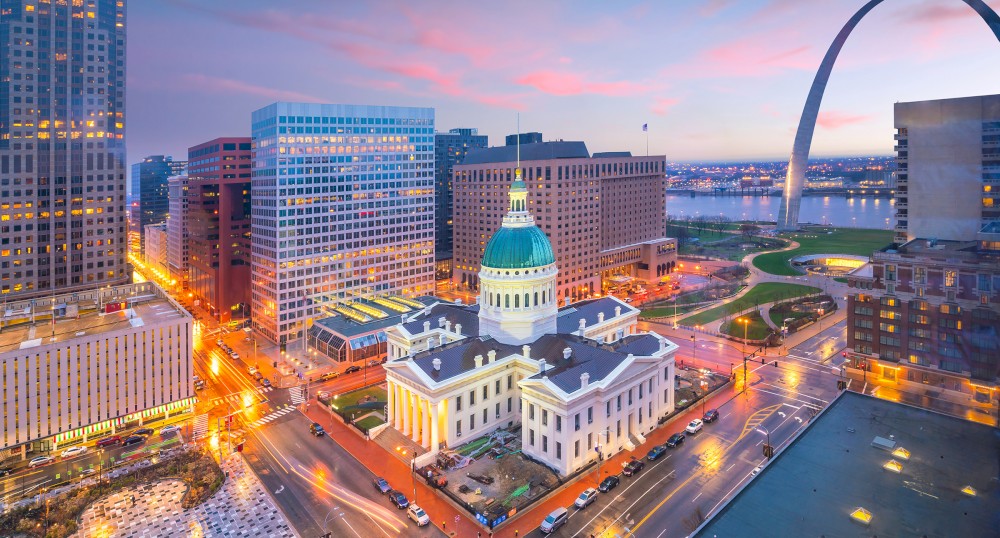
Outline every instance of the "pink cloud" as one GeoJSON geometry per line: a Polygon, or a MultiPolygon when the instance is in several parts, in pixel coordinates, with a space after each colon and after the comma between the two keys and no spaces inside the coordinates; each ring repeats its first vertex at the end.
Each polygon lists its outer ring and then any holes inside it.
{"type": "Polygon", "coordinates": [[[782,113],[774,108],[770,103],[764,103],[761,107],[761,111],[765,114],[772,117],[777,118],[781,117],[782,113]]]}
{"type": "Polygon", "coordinates": [[[185,85],[204,91],[215,93],[239,93],[267,98],[271,100],[290,101],[323,102],[325,99],[294,91],[277,89],[256,85],[243,81],[200,74],[188,73],[181,77],[185,85]]]}
{"type": "Polygon", "coordinates": [[[814,56],[809,45],[783,45],[779,36],[772,32],[743,37],[700,52],[685,62],[668,67],[663,71],[666,76],[685,78],[761,77],[774,75],[787,70],[804,70],[815,69],[819,64],[819,59],[814,56]]]}
{"type": "Polygon", "coordinates": [[[676,105],[680,102],[679,98],[657,98],[652,105],[651,110],[654,113],[662,116],[667,114],[670,108],[676,105]]]}
{"type": "Polygon", "coordinates": [[[817,125],[826,129],[837,129],[848,125],[865,122],[871,119],[871,116],[865,115],[854,115],[838,111],[823,111],[818,113],[817,125]]]}
{"type": "Polygon", "coordinates": [[[608,96],[626,96],[642,94],[651,91],[652,87],[645,84],[626,81],[606,82],[595,82],[587,81],[582,74],[541,70],[518,77],[515,82],[522,85],[530,86],[544,93],[560,96],[565,96],[587,94],[594,94],[608,96]]]}

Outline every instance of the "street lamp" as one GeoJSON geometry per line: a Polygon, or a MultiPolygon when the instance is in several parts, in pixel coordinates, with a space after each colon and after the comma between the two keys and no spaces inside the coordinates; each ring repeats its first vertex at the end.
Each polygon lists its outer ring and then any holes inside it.
{"type": "Polygon", "coordinates": [[[757,425],[758,432],[764,431],[763,432],[766,436],[764,452],[765,457],[769,460],[773,455],[773,448],[770,443],[769,436],[769,431],[765,426],[757,425]]]}
{"type": "Polygon", "coordinates": [[[696,348],[697,350],[696,343],[696,338],[694,334],[692,334],[691,337],[692,345],[692,349],[693,359],[696,360],[696,348]]]}
{"type": "Polygon", "coordinates": [[[603,460],[603,445],[600,444],[600,436],[605,433],[606,437],[606,443],[610,442],[610,429],[605,429],[605,430],[597,432],[597,443],[594,448],[598,455],[597,468],[597,476],[596,480],[598,487],[601,482],[601,464],[603,460]]]}
{"type": "Polygon", "coordinates": [[[741,323],[744,327],[744,336],[742,346],[742,352],[745,358],[746,354],[747,333],[749,320],[745,318],[737,318],[737,322],[741,323]]]}

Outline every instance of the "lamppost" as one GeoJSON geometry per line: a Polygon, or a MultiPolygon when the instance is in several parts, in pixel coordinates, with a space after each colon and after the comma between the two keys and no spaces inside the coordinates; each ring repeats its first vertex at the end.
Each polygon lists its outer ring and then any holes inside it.
{"type": "Polygon", "coordinates": [[[758,425],[757,428],[760,433],[761,429],[766,436],[764,452],[765,457],[769,460],[773,455],[773,448],[770,443],[769,438],[769,431],[765,426],[758,425]]]}
{"type": "Polygon", "coordinates": [[[606,437],[606,443],[610,442],[610,429],[605,429],[605,430],[597,432],[597,443],[594,448],[598,455],[597,468],[597,475],[596,480],[598,487],[601,482],[601,464],[603,460],[603,445],[600,444],[600,436],[605,433],[606,437]]]}
{"type": "Polygon", "coordinates": [[[695,336],[693,333],[691,336],[692,345],[692,349],[693,359],[697,360],[696,359],[696,348],[697,350],[695,336]]]}
{"type": "Polygon", "coordinates": [[[744,318],[738,318],[737,321],[743,324],[744,328],[744,337],[742,345],[743,365],[744,374],[743,381],[743,392],[746,392],[747,382],[747,356],[746,351],[747,329],[749,320],[744,318]]]}

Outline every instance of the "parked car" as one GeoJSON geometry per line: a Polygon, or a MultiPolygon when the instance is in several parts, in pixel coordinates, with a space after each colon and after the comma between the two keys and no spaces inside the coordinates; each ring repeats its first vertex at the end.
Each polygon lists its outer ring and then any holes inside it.
{"type": "Polygon", "coordinates": [[[125,447],[143,443],[145,442],[146,438],[138,435],[134,435],[127,438],[122,442],[122,446],[125,447]]]}
{"type": "Polygon", "coordinates": [[[217,339],[216,342],[217,345],[221,347],[222,345],[223,347],[224,343],[221,339],[217,339]]]}
{"type": "Polygon", "coordinates": [[[386,494],[392,491],[391,487],[385,479],[380,477],[375,477],[373,483],[377,491],[382,494],[386,494]]]}
{"type": "Polygon", "coordinates": [[[648,453],[646,458],[650,461],[654,461],[666,452],[667,448],[666,445],[655,445],[648,453]]]}
{"type": "Polygon", "coordinates": [[[67,458],[79,455],[85,454],[88,449],[84,446],[76,446],[65,449],[60,455],[61,458],[67,458]]]}
{"type": "Polygon", "coordinates": [[[407,516],[416,523],[418,527],[428,525],[430,521],[429,517],[424,510],[415,504],[410,504],[407,510],[407,516]]]}
{"type": "Polygon", "coordinates": [[[263,375],[261,372],[257,371],[250,375],[254,378],[254,379],[259,381],[262,377],[263,379],[263,375]]]}
{"type": "Polygon", "coordinates": [[[368,366],[371,367],[375,367],[381,364],[381,362],[377,359],[373,359],[368,362],[368,366]]]}
{"type": "Polygon", "coordinates": [[[350,374],[356,372],[361,371],[361,367],[360,367],[356,365],[351,365],[353,366],[350,366],[344,370],[344,374],[350,374]]]}
{"type": "Polygon", "coordinates": [[[684,440],[686,436],[682,433],[674,433],[668,440],[666,444],[667,448],[673,448],[679,446],[684,440]]]}
{"type": "Polygon", "coordinates": [[[160,431],[160,436],[180,431],[180,427],[176,425],[169,425],[161,428],[160,431]]]}
{"type": "Polygon", "coordinates": [[[194,386],[195,390],[201,390],[205,388],[206,384],[204,380],[199,380],[195,381],[194,386]]]}
{"type": "Polygon", "coordinates": [[[630,297],[626,297],[624,300],[624,302],[628,303],[632,303],[633,301],[634,300],[630,297]]]}
{"type": "Polygon", "coordinates": [[[259,380],[261,386],[264,387],[270,387],[272,384],[270,380],[266,378],[263,378],[259,380]]]}
{"type": "Polygon", "coordinates": [[[233,360],[237,360],[240,358],[239,354],[235,352],[231,352],[230,355],[233,360]]]}
{"type": "Polygon", "coordinates": [[[581,493],[573,504],[579,509],[583,509],[596,500],[598,492],[595,488],[588,488],[581,493]]]}
{"type": "Polygon", "coordinates": [[[717,409],[709,409],[704,415],[702,419],[704,423],[709,423],[713,422],[719,418],[719,413],[717,409]]]}
{"type": "Polygon", "coordinates": [[[121,438],[118,436],[110,436],[98,440],[96,443],[96,447],[100,448],[117,445],[121,443],[121,438]]]}
{"type": "Polygon", "coordinates": [[[311,434],[318,437],[325,435],[325,431],[323,427],[319,424],[315,422],[311,424],[309,429],[311,434]]]}
{"type": "Polygon", "coordinates": [[[762,466],[758,466],[752,470],[750,474],[750,476],[755,476],[761,472],[762,470],[762,466]]]}
{"type": "Polygon", "coordinates": [[[699,432],[703,427],[704,422],[700,419],[695,419],[689,423],[685,430],[688,433],[693,434],[699,432]]]}
{"type": "Polygon", "coordinates": [[[135,430],[134,435],[139,435],[148,436],[153,434],[154,430],[150,428],[140,428],[140,429],[135,430]]]}
{"type": "Polygon", "coordinates": [[[95,469],[91,467],[92,468],[88,468],[81,470],[79,474],[83,476],[88,476],[97,472],[97,469],[95,469]]]}
{"type": "Polygon", "coordinates": [[[247,370],[249,375],[254,375],[259,372],[258,371],[254,366],[248,366],[247,370]]]}
{"type": "Polygon", "coordinates": [[[644,468],[645,464],[644,460],[639,459],[635,459],[628,462],[625,466],[623,470],[623,474],[630,477],[637,474],[644,468]]]}
{"type": "Polygon", "coordinates": [[[339,372],[334,371],[332,372],[328,372],[320,376],[319,379],[321,381],[327,381],[333,379],[340,376],[342,374],[339,372]]]}
{"type": "Polygon", "coordinates": [[[47,464],[53,462],[55,458],[51,456],[38,456],[29,461],[28,467],[33,468],[47,464]]]}
{"type": "Polygon", "coordinates": [[[618,476],[608,476],[599,484],[598,489],[600,492],[605,493],[613,489],[619,485],[620,481],[618,476]]]}
{"type": "Polygon", "coordinates": [[[391,502],[399,509],[404,509],[408,507],[409,503],[405,495],[398,491],[393,490],[388,493],[391,502]]]}
{"type": "Polygon", "coordinates": [[[0,477],[2,477],[10,475],[13,471],[14,470],[8,467],[2,467],[4,468],[0,468],[0,477]]]}
{"type": "Polygon", "coordinates": [[[556,509],[552,512],[544,519],[539,528],[540,531],[547,534],[554,532],[564,524],[568,520],[569,514],[567,508],[561,507],[556,509]]]}

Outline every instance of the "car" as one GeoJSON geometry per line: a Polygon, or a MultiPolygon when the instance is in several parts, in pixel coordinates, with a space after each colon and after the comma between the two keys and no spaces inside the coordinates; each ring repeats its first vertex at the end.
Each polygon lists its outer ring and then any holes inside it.
{"type": "Polygon", "coordinates": [[[620,481],[618,476],[608,476],[599,484],[598,489],[600,492],[605,493],[613,489],[619,485],[620,481]]]}
{"type": "Polygon", "coordinates": [[[253,366],[249,366],[247,369],[249,375],[253,376],[254,375],[259,372],[258,371],[257,368],[256,368],[253,366]]]}
{"type": "Polygon", "coordinates": [[[568,510],[564,506],[556,509],[552,512],[544,519],[539,528],[541,532],[546,534],[554,532],[560,528],[568,519],[569,515],[568,510]]]}
{"type": "Polygon", "coordinates": [[[309,429],[311,434],[318,437],[325,435],[325,431],[320,424],[314,422],[311,424],[309,429]]]}
{"type": "Polygon", "coordinates": [[[356,365],[351,365],[353,366],[350,366],[344,370],[344,374],[350,374],[356,372],[361,371],[361,367],[360,367],[356,365]]]}
{"type": "Polygon", "coordinates": [[[217,339],[216,342],[217,345],[221,347],[222,345],[223,347],[224,343],[221,339],[217,339]]]}
{"type": "Polygon", "coordinates": [[[632,303],[633,301],[634,300],[630,297],[626,297],[624,300],[624,302],[628,303],[632,303]]]}
{"type": "Polygon", "coordinates": [[[666,445],[655,445],[648,453],[646,458],[650,461],[654,461],[666,452],[667,448],[666,445]]]}
{"type": "Polygon", "coordinates": [[[194,387],[196,391],[201,390],[202,390],[206,387],[206,383],[202,380],[195,381],[194,386],[194,387]]]}
{"type": "Polygon", "coordinates": [[[416,522],[417,526],[424,526],[428,525],[430,521],[429,517],[424,510],[415,504],[410,504],[407,510],[407,516],[415,522],[416,522]]]}
{"type": "Polygon", "coordinates": [[[758,466],[752,470],[750,474],[750,476],[755,476],[761,472],[762,470],[762,466],[758,466]]]}
{"type": "Polygon", "coordinates": [[[329,372],[322,374],[319,378],[320,381],[327,381],[333,379],[340,376],[342,374],[339,372],[333,371],[335,372],[329,372]]]}
{"type": "Polygon", "coordinates": [[[4,468],[0,468],[0,477],[8,476],[8,475],[12,474],[13,471],[14,470],[8,467],[2,467],[4,468]]]}
{"type": "Polygon", "coordinates": [[[704,415],[702,419],[705,424],[710,423],[715,421],[719,419],[719,413],[717,409],[709,409],[704,415]]]}
{"type": "Polygon", "coordinates": [[[121,438],[118,436],[111,436],[100,439],[96,443],[96,447],[100,448],[117,445],[121,443],[121,438]]]}
{"type": "Polygon", "coordinates": [[[368,362],[368,366],[370,367],[374,367],[379,365],[382,363],[377,359],[373,359],[368,362]]]}
{"type": "Polygon", "coordinates": [[[254,378],[254,379],[259,381],[259,380],[263,378],[263,374],[261,372],[257,371],[250,375],[254,378]]]}
{"type": "Polygon", "coordinates": [[[575,501],[574,504],[578,509],[583,509],[596,500],[598,492],[595,488],[588,488],[581,493],[575,501]]]}
{"type": "Polygon", "coordinates": [[[404,509],[409,506],[409,502],[404,494],[398,491],[393,490],[388,492],[388,496],[391,502],[399,509],[404,509]]]}
{"type": "Polygon", "coordinates": [[[270,380],[266,378],[263,378],[259,380],[261,386],[264,387],[270,387],[272,384],[270,380]]]}
{"type": "Polygon", "coordinates": [[[240,358],[239,354],[235,352],[231,352],[230,355],[233,360],[237,360],[240,358]]]}
{"type": "Polygon", "coordinates": [[[154,430],[151,428],[140,428],[136,430],[135,429],[134,435],[139,435],[148,436],[153,434],[154,430]]]}
{"type": "Polygon", "coordinates": [[[55,458],[51,456],[38,456],[29,461],[28,467],[33,468],[47,464],[53,462],[55,458]]]}
{"type": "Polygon", "coordinates": [[[667,448],[673,448],[679,446],[684,440],[686,436],[682,433],[674,433],[668,440],[666,444],[667,448]]]}
{"type": "Polygon", "coordinates": [[[97,469],[91,468],[88,468],[81,470],[79,474],[83,476],[88,476],[97,472],[97,469]]]}
{"type": "Polygon", "coordinates": [[[373,481],[374,486],[377,491],[382,494],[386,494],[393,490],[385,479],[380,477],[375,477],[373,481]]]}
{"type": "Polygon", "coordinates": [[[159,432],[161,436],[180,431],[180,427],[176,425],[169,425],[161,428],[159,432]]]}
{"type": "Polygon", "coordinates": [[[639,473],[645,466],[645,462],[640,459],[635,459],[628,462],[625,466],[623,470],[623,474],[630,477],[635,475],[639,473]]]}
{"type": "Polygon", "coordinates": [[[704,422],[700,419],[695,419],[689,423],[685,430],[688,433],[693,434],[699,432],[703,427],[704,422]]]}
{"type": "Polygon", "coordinates": [[[124,447],[140,444],[145,442],[146,438],[142,436],[137,435],[133,435],[125,439],[121,444],[124,447]]]}
{"type": "Polygon", "coordinates": [[[330,398],[331,396],[331,392],[327,391],[319,391],[316,393],[317,399],[322,400],[326,400],[330,398]]]}
{"type": "Polygon", "coordinates": [[[88,451],[87,447],[83,446],[75,446],[65,449],[60,455],[61,458],[67,458],[75,456],[84,454],[88,451]]]}

